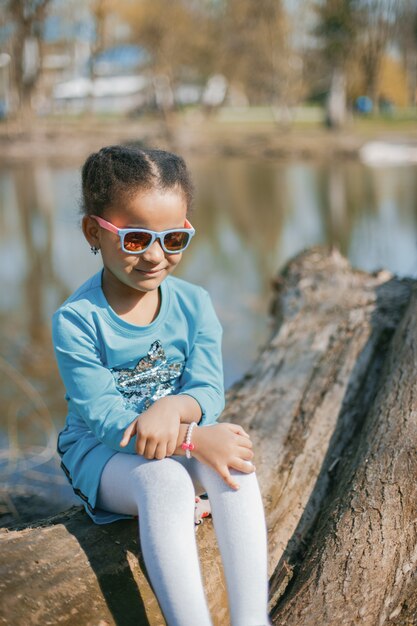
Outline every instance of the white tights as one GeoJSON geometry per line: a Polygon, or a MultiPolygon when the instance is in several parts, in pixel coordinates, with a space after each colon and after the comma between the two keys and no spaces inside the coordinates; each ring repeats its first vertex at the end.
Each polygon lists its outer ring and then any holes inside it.
{"type": "Polygon", "coordinates": [[[195,459],[176,455],[159,460],[149,460],[141,456],[117,452],[105,466],[100,483],[97,506],[108,511],[139,516],[139,532],[141,549],[149,577],[168,626],[211,626],[212,622],[206,600],[201,574],[194,527],[194,513],[195,495],[207,492],[211,506],[213,523],[223,563],[229,602],[231,626],[265,626],[270,624],[267,611],[268,593],[267,562],[267,533],[262,500],[255,471],[250,474],[230,470],[240,485],[239,491],[231,489],[214,470],[195,459]]]}

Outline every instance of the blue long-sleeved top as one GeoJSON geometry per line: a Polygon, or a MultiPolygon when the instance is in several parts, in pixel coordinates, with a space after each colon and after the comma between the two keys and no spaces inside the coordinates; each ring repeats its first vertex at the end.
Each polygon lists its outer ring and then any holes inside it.
{"type": "Polygon", "coordinates": [[[63,469],[77,496],[81,499],[87,512],[96,523],[103,524],[133,516],[109,513],[96,508],[97,495],[101,474],[106,463],[117,452],[135,454],[135,436],[125,448],[120,447],[120,441],[127,426],[157,399],[169,394],[186,394],[195,398],[202,409],[201,425],[214,424],[224,407],[224,387],[221,348],[222,329],[206,289],[169,275],[160,285],[161,303],[158,315],[150,325],[138,326],[128,323],[117,315],[107,302],[102,289],[102,270],[83,284],[55,313],[52,320],[52,333],[55,352],[61,376],[65,386],[68,412],[64,429],[59,433],[57,447],[63,469]]]}

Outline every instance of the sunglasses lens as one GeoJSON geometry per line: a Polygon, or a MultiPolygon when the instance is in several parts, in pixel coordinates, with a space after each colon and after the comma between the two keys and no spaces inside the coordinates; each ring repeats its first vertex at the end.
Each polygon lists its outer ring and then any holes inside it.
{"type": "Polygon", "coordinates": [[[124,238],[124,247],[127,251],[132,252],[139,252],[145,250],[149,245],[152,239],[151,233],[141,232],[135,232],[127,233],[124,238]]]}
{"type": "Polygon", "coordinates": [[[190,238],[189,233],[185,232],[180,232],[182,231],[176,232],[175,231],[165,235],[164,240],[164,244],[167,250],[174,252],[176,251],[178,252],[185,248],[190,238]]]}

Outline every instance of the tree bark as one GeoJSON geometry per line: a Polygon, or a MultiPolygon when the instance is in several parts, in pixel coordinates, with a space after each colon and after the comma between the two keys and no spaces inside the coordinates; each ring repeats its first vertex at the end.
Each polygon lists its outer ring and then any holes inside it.
{"type": "MultiPolygon", "coordinates": [[[[372,275],[352,270],[336,251],[311,250],[294,259],[274,281],[271,311],[271,337],[249,373],[229,390],[222,421],[236,421],[249,431],[254,442],[255,460],[267,518],[269,544],[270,612],[274,624],[304,626],[417,624],[417,537],[414,504],[417,500],[416,415],[413,392],[417,372],[416,283],[381,272],[372,275]]],[[[142,557],[138,555],[137,523],[124,521],[104,526],[95,526],[78,508],[23,529],[1,532],[0,598],[4,622],[19,625],[60,623],[81,626],[113,624],[164,624],[155,598],[147,581],[142,557]]],[[[215,626],[229,624],[221,563],[211,522],[206,520],[197,533],[204,579],[215,626]]]]}

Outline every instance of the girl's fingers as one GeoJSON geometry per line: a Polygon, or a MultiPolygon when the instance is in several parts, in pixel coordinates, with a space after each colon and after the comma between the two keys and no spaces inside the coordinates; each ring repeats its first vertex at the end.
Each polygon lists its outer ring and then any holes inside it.
{"type": "Polygon", "coordinates": [[[177,446],[177,436],[170,441],[168,443],[166,447],[166,456],[172,456],[174,453],[177,446]]]}
{"type": "Polygon", "coordinates": [[[156,459],[160,460],[173,454],[177,446],[177,441],[178,437],[176,433],[173,437],[167,439],[167,435],[158,435],[150,437],[138,432],[136,450],[137,454],[143,456],[148,459],[156,459]]]}
{"type": "Polygon", "coordinates": [[[254,453],[251,448],[241,447],[239,450],[239,456],[241,459],[251,461],[254,457],[254,453]]]}
{"type": "Polygon", "coordinates": [[[157,446],[157,442],[150,440],[148,440],[145,447],[144,456],[149,460],[154,459],[157,446]]]}
{"type": "Polygon", "coordinates": [[[247,438],[250,438],[250,436],[243,428],[243,427],[238,424],[229,424],[229,425],[231,428],[232,432],[243,436],[247,438]]]}
{"type": "Polygon", "coordinates": [[[255,465],[252,462],[248,460],[247,461],[242,459],[236,458],[230,466],[232,468],[236,470],[240,471],[244,473],[253,473],[256,469],[255,465]]]}
{"type": "Polygon", "coordinates": [[[156,447],[155,449],[154,458],[158,460],[161,460],[167,456],[167,446],[165,442],[159,442],[156,447]]]}
{"type": "Polygon", "coordinates": [[[149,454],[153,455],[157,446],[158,442],[153,436],[152,438],[145,434],[139,431],[137,437],[137,444],[136,449],[138,454],[147,458],[155,458],[152,456],[148,456],[149,454]]]}
{"type": "Polygon", "coordinates": [[[219,471],[220,476],[221,476],[228,486],[235,490],[238,490],[240,486],[239,484],[230,473],[229,468],[226,466],[219,471]]]}
{"type": "Polygon", "coordinates": [[[120,440],[120,445],[123,447],[127,445],[128,444],[130,440],[135,434],[136,432],[137,422],[136,420],[130,424],[125,430],[121,442],[120,440]]]}
{"type": "Polygon", "coordinates": [[[136,448],[137,455],[144,456],[147,440],[141,433],[138,433],[137,437],[136,448]]]}
{"type": "Polygon", "coordinates": [[[242,436],[238,441],[238,445],[249,449],[253,447],[252,441],[249,438],[245,437],[242,436]]]}

